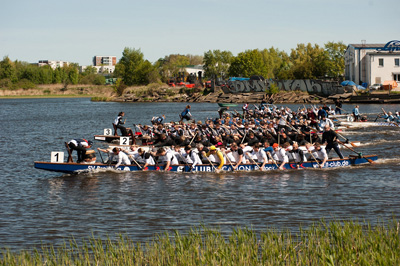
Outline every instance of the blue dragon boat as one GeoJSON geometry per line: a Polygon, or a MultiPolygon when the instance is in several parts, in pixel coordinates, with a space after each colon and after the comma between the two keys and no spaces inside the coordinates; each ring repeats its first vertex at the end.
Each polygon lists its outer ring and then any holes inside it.
{"type": "MultiPolygon", "coordinates": [[[[49,171],[67,173],[78,173],[96,171],[102,171],[113,170],[134,172],[135,171],[160,171],[183,172],[215,172],[215,167],[210,165],[196,165],[193,169],[188,165],[183,164],[175,165],[171,165],[169,169],[166,169],[162,166],[155,165],[149,166],[143,169],[137,165],[121,165],[116,169],[112,164],[96,163],[83,164],[81,163],[61,163],[37,161],[33,163],[35,168],[49,171]]],[[[329,159],[323,166],[323,168],[329,168],[346,167],[371,163],[378,159],[377,155],[366,155],[364,156],[352,156],[342,159],[329,159]]],[[[260,171],[260,164],[243,164],[238,167],[237,171],[260,171]]],[[[300,169],[315,168],[319,168],[321,163],[314,161],[308,161],[299,165],[300,169]]],[[[278,169],[277,165],[273,163],[265,164],[264,170],[266,171],[278,169]]],[[[228,172],[233,170],[232,165],[228,164],[225,164],[221,170],[228,172]]],[[[295,163],[287,163],[283,166],[287,169],[295,169],[297,168],[295,163]]]]}

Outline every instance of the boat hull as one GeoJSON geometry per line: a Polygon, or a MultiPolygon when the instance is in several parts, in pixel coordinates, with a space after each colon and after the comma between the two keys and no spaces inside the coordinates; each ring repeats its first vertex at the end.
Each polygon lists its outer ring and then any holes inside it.
{"type": "MultiPolygon", "coordinates": [[[[66,173],[75,173],[96,171],[103,170],[135,171],[143,171],[136,165],[122,165],[117,168],[113,167],[114,166],[100,163],[87,164],[69,163],[63,163],[41,162],[38,161],[34,163],[34,168],[50,171],[66,173]]],[[[327,161],[323,167],[325,168],[344,167],[369,163],[369,160],[375,161],[379,158],[375,155],[367,155],[369,156],[357,157],[351,157],[343,159],[331,159],[327,161]]],[[[168,171],[175,172],[214,172],[214,168],[210,165],[197,165],[193,170],[187,165],[172,165],[168,171]]],[[[242,171],[255,171],[260,170],[259,165],[253,164],[244,164],[239,166],[237,170],[242,171]]],[[[319,168],[319,163],[308,161],[301,164],[299,168],[319,168]]],[[[165,170],[163,166],[159,166],[153,165],[144,170],[155,171],[165,170]]],[[[275,170],[279,167],[272,163],[270,164],[266,164],[263,170],[275,170]]],[[[296,164],[288,163],[284,165],[285,169],[296,169],[296,164]]],[[[232,171],[232,166],[229,164],[225,164],[222,169],[224,171],[232,171]]]]}

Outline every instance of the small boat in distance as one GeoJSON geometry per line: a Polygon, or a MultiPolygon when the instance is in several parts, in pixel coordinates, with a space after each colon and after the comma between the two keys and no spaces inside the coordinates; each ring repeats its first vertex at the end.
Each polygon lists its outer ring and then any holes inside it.
{"type": "Polygon", "coordinates": [[[219,103],[217,104],[221,107],[235,107],[239,104],[229,103],[219,103]]]}

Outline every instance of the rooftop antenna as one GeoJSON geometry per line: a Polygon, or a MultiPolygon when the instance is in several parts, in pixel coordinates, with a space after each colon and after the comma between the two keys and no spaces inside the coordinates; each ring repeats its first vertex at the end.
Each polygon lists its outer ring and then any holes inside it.
{"type": "Polygon", "coordinates": [[[366,40],[361,40],[362,45],[364,48],[366,44],[366,40]]]}

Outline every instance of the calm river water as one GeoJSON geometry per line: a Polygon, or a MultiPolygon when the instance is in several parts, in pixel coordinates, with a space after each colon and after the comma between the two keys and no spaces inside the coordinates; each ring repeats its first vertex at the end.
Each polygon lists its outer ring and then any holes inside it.
{"type": "MultiPolygon", "coordinates": [[[[93,139],[93,134],[101,134],[104,128],[109,128],[118,111],[125,111],[128,127],[134,123],[149,124],[152,116],[165,114],[168,121],[177,120],[179,113],[185,108],[186,103],[115,103],[91,102],[88,98],[76,99],[0,99],[0,148],[1,175],[0,180],[0,248],[8,247],[14,250],[30,248],[42,244],[60,244],[71,235],[77,240],[92,236],[114,238],[119,233],[125,233],[137,242],[151,240],[154,234],[177,229],[183,233],[192,227],[202,224],[220,228],[223,233],[230,233],[236,226],[251,227],[258,232],[270,228],[297,230],[300,225],[306,226],[321,219],[366,219],[373,224],[382,221],[387,221],[400,215],[400,141],[398,128],[369,128],[347,130],[346,134],[352,141],[362,141],[363,145],[356,149],[364,154],[377,154],[380,160],[374,165],[325,170],[275,171],[264,173],[224,173],[220,174],[184,173],[153,173],[149,172],[131,173],[106,172],[76,175],[66,175],[33,169],[33,161],[50,161],[50,151],[64,151],[64,142],[74,138],[84,138],[93,139]]],[[[217,116],[218,104],[202,103],[192,103],[192,113],[196,120],[217,116]]],[[[361,105],[359,110],[373,120],[383,107],[388,111],[395,111],[399,105],[361,105]]],[[[105,143],[95,142],[94,148],[105,147],[105,143]]],[[[351,111],[352,105],[344,105],[344,109],[351,111]]],[[[296,109],[298,105],[288,105],[296,109]]]]}

